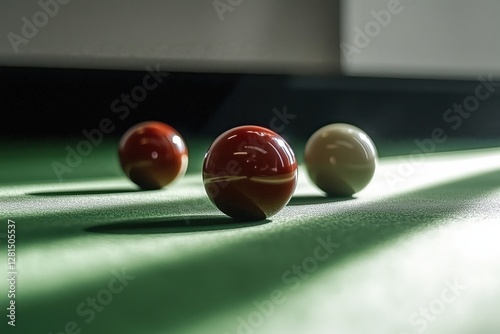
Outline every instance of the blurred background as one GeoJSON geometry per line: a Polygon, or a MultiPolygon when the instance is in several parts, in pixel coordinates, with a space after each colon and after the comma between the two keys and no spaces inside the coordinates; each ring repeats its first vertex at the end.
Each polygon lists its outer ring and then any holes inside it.
{"type": "Polygon", "coordinates": [[[96,128],[104,117],[112,119],[116,128],[108,137],[119,137],[128,127],[142,120],[156,119],[170,123],[187,136],[214,136],[235,125],[251,123],[267,126],[276,113],[284,109],[298,121],[289,122],[282,130],[283,136],[305,139],[320,126],[333,122],[348,122],[363,128],[376,140],[400,140],[428,136],[435,127],[447,127],[449,138],[470,139],[496,138],[499,131],[499,95],[495,90],[468,117],[453,121],[444,117],[447,110],[475,93],[480,77],[496,80],[500,72],[500,24],[496,19],[500,9],[500,1],[482,0],[481,5],[465,0],[430,1],[394,0],[358,1],[302,0],[240,1],[151,0],[143,1],[42,1],[7,1],[0,3],[0,30],[4,36],[0,41],[0,89],[2,93],[2,110],[1,135],[3,139],[78,137],[85,130],[96,128]],[[169,74],[152,90],[141,90],[147,69],[159,69],[169,74]],[[133,92],[140,101],[126,105],[124,99],[133,92]],[[127,113],[115,111],[120,107],[129,109],[127,113]]]}

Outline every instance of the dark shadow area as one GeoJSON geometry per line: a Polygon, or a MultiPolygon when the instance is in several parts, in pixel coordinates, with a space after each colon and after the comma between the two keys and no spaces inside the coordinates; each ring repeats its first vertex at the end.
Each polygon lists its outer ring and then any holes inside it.
{"type": "Polygon", "coordinates": [[[104,195],[124,193],[129,193],[142,192],[145,190],[137,189],[91,189],[87,190],[60,191],[37,192],[27,193],[25,195],[36,196],[50,197],[55,196],[76,196],[99,195],[104,195]]]}
{"type": "Polygon", "coordinates": [[[300,196],[294,196],[292,197],[287,205],[290,206],[311,205],[318,204],[322,204],[329,203],[347,201],[356,199],[353,196],[349,197],[333,197],[317,195],[307,196],[302,196],[298,195],[300,196]]]}
{"type": "Polygon", "coordinates": [[[270,220],[259,221],[255,222],[240,222],[229,217],[221,216],[186,216],[182,217],[138,219],[125,222],[109,223],[102,225],[98,225],[86,228],[85,231],[97,233],[120,234],[151,234],[176,233],[210,231],[230,229],[249,227],[264,224],[270,222],[270,220]]]}

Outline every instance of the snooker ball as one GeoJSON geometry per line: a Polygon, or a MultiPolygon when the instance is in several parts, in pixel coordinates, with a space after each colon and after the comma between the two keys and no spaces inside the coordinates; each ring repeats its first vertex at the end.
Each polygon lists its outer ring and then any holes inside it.
{"type": "Polygon", "coordinates": [[[119,144],[119,158],[122,169],[129,179],[143,189],[150,190],[162,188],[185,174],[188,163],[188,153],[186,145],[179,133],[172,127],[164,123],[153,121],[148,121],[136,125],[129,129],[122,137],[119,144]]]}
{"type": "Polygon", "coordinates": [[[293,151],[286,141],[277,134],[266,128],[250,125],[245,125],[228,130],[215,139],[207,151],[203,163],[203,180],[205,189],[209,198],[220,211],[237,220],[254,221],[263,220],[272,216],[278,212],[288,203],[294,192],[297,184],[297,162],[293,151]]]}
{"type": "Polygon", "coordinates": [[[305,165],[310,178],[316,186],[330,196],[341,197],[349,197],[365,188],[371,180],[374,174],[377,162],[377,151],[374,144],[367,134],[360,129],[352,125],[340,123],[325,126],[316,131],[309,139],[306,144],[304,159],[305,165]]]}

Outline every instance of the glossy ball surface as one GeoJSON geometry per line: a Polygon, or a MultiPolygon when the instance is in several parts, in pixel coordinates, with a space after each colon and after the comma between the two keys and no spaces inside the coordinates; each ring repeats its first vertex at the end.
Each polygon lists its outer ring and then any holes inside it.
{"type": "Polygon", "coordinates": [[[317,130],[309,139],[306,145],[304,159],[307,171],[311,180],[322,190],[330,196],[346,197],[358,192],[365,188],[371,180],[375,171],[378,157],[376,148],[374,144],[367,134],[357,127],[348,124],[339,123],[328,125],[317,130]]]}
{"type": "Polygon", "coordinates": [[[225,214],[238,220],[245,220],[250,221],[263,220],[276,214],[288,203],[297,185],[297,163],[292,149],[284,139],[269,129],[257,126],[248,125],[234,128],[223,133],[213,142],[205,156],[203,164],[203,179],[205,189],[211,201],[225,214]]]}
{"type": "Polygon", "coordinates": [[[162,188],[185,174],[188,163],[188,152],[184,141],[177,131],[172,127],[166,124],[159,122],[151,121],[137,124],[128,130],[122,137],[119,144],[119,156],[121,167],[129,179],[143,189],[149,190],[162,188]]]}

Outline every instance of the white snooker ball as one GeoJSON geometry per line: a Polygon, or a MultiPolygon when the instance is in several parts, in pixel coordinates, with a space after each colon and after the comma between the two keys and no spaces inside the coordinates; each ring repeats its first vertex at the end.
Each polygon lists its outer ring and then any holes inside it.
{"type": "Polygon", "coordinates": [[[316,186],[330,196],[341,197],[346,197],[351,196],[365,188],[370,182],[375,172],[378,158],[376,147],[368,135],[360,129],[352,125],[340,123],[325,126],[316,131],[309,139],[306,145],[304,158],[306,168],[310,178],[316,186]]]}

